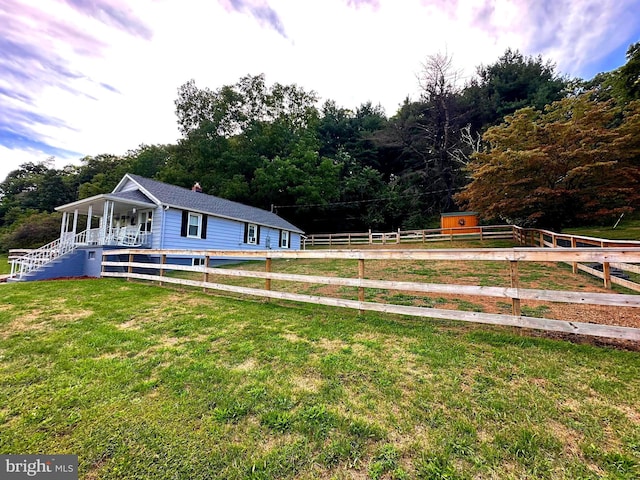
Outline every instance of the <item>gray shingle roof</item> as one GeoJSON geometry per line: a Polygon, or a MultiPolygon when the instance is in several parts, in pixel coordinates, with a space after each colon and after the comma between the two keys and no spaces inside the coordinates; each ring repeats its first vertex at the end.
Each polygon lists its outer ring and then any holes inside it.
{"type": "Polygon", "coordinates": [[[205,213],[214,216],[218,216],[296,232],[303,233],[299,228],[271,212],[232,201],[202,193],[194,192],[188,189],[164,183],[133,174],[126,174],[130,178],[163,204],[182,209],[205,213]]]}
{"type": "Polygon", "coordinates": [[[131,191],[120,192],[114,193],[109,196],[114,197],[120,198],[124,200],[143,202],[153,204],[153,201],[151,200],[139,190],[129,190],[131,191]]]}

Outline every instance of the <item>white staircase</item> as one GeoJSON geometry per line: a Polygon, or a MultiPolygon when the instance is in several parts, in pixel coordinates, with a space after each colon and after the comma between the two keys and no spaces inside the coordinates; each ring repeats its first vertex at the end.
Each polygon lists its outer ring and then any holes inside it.
{"type": "Polygon", "coordinates": [[[9,278],[21,279],[26,275],[31,272],[39,269],[45,265],[50,263],[62,256],[76,249],[77,245],[86,241],[86,231],[74,235],[73,233],[65,234],[60,238],[53,241],[16,259],[11,260],[11,273],[9,278]]]}

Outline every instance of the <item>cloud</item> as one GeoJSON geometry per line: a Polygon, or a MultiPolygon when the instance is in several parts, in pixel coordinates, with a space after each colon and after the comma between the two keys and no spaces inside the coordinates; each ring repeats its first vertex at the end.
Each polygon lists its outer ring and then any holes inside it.
{"type": "Polygon", "coordinates": [[[122,3],[104,0],[62,0],[32,4],[16,0],[0,0],[0,23],[2,27],[0,34],[0,144],[5,152],[29,151],[36,155],[53,155],[66,158],[81,155],[65,147],[60,137],[77,131],[69,122],[48,113],[52,111],[64,115],[64,110],[50,108],[55,98],[82,98],[96,105],[100,92],[121,93],[112,83],[90,78],[96,73],[85,68],[86,61],[101,61],[111,47],[108,35],[121,32],[120,36],[150,39],[153,32],[122,3]]]}
{"type": "Polygon", "coordinates": [[[78,154],[51,144],[52,140],[34,130],[34,126],[48,126],[56,128],[70,128],[64,121],[58,118],[43,115],[5,104],[0,114],[0,145],[10,149],[18,149],[33,150],[41,152],[47,155],[57,155],[66,157],[78,154]]]}
{"type": "Polygon", "coordinates": [[[219,0],[223,7],[229,11],[236,11],[240,13],[247,13],[254,17],[261,25],[265,25],[273,29],[285,38],[288,38],[281,20],[277,12],[263,0],[219,0]]]}
{"type": "Polygon", "coordinates": [[[378,10],[380,6],[380,0],[346,0],[347,4],[348,5],[355,8],[359,8],[362,6],[368,6],[374,9],[374,10],[378,10]]]}
{"type": "Polygon", "coordinates": [[[482,4],[474,6],[472,25],[494,38],[498,42],[500,37],[512,35],[520,37],[521,45],[510,45],[526,54],[537,54],[555,59],[560,70],[573,75],[577,75],[615,50],[623,43],[633,36],[636,26],[638,0],[545,0],[533,2],[526,0],[485,0],[482,4]]]}
{"type": "Polygon", "coordinates": [[[112,0],[65,0],[68,5],[79,12],[98,20],[105,24],[122,30],[132,35],[140,37],[149,40],[153,37],[153,31],[148,27],[139,19],[135,16],[125,3],[112,0]]]}

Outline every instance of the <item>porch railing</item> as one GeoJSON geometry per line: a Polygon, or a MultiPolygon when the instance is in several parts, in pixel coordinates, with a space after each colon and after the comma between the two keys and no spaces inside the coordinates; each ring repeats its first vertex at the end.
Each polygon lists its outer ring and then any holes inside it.
{"type": "Polygon", "coordinates": [[[45,265],[75,249],[78,244],[86,241],[86,230],[75,235],[72,233],[65,233],[59,238],[25,255],[11,261],[11,277],[16,277],[21,278],[25,275],[45,265]]]}
{"type": "Polygon", "coordinates": [[[74,235],[72,232],[63,233],[62,237],[17,258],[11,259],[11,271],[10,278],[20,278],[29,273],[36,270],[81,246],[93,245],[98,246],[108,245],[113,246],[148,246],[151,240],[151,233],[125,227],[110,229],[105,236],[102,229],[96,228],[83,231],[74,235]]]}

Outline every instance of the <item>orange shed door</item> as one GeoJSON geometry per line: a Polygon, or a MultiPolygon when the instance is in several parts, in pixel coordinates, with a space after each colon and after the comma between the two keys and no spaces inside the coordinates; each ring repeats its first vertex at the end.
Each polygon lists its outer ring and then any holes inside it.
{"type": "Polygon", "coordinates": [[[478,227],[478,218],[476,213],[457,212],[459,213],[441,214],[441,226],[442,234],[450,234],[479,233],[481,229],[472,227],[478,227]]]}

